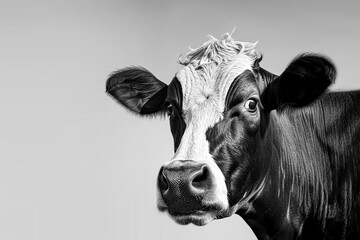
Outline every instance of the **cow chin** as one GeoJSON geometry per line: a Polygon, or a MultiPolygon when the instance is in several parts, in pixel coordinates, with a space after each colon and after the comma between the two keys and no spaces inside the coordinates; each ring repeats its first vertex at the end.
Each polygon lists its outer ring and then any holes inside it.
{"type": "Polygon", "coordinates": [[[177,223],[182,225],[193,224],[199,226],[203,226],[211,222],[212,220],[217,219],[228,217],[233,214],[229,208],[227,202],[223,203],[219,202],[215,203],[217,201],[211,201],[213,202],[208,204],[204,203],[200,206],[198,210],[195,210],[191,212],[180,212],[172,210],[172,208],[167,206],[167,205],[162,199],[159,193],[158,202],[158,210],[161,212],[167,212],[170,217],[177,223]]]}
{"type": "Polygon", "coordinates": [[[203,226],[207,224],[218,217],[217,216],[215,213],[209,212],[199,211],[192,214],[184,215],[171,215],[169,212],[169,214],[173,220],[179,224],[184,225],[190,224],[191,223],[198,226],[203,226]]]}

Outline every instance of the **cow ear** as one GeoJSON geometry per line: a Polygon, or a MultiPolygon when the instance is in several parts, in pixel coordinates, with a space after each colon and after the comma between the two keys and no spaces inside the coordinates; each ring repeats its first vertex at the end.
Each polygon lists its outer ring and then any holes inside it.
{"type": "Polygon", "coordinates": [[[334,64],[327,58],[323,56],[308,53],[306,54],[301,54],[294,59],[280,76],[273,80],[265,89],[261,97],[262,103],[265,110],[269,112],[274,109],[281,110],[286,106],[301,107],[306,105],[318,98],[321,94],[325,92],[329,85],[335,81],[336,71],[334,64]]]}
{"type": "Polygon", "coordinates": [[[158,79],[150,72],[144,68],[140,67],[130,67],[122,69],[111,74],[106,83],[106,92],[116,99],[119,103],[132,112],[140,115],[163,114],[165,110],[165,101],[167,94],[167,85],[158,79]]]}

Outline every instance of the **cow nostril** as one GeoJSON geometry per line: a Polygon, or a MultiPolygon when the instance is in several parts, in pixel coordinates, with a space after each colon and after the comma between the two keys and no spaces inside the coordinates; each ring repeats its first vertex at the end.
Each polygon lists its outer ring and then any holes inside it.
{"type": "Polygon", "coordinates": [[[208,171],[207,168],[204,167],[193,180],[193,182],[201,182],[206,180],[208,175],[208,171]]]}
{"type": "Polygon", "coordinates": [[[210,173],[208,168],[204,166],[205,167],[202,167],[201,171],[197,172],[195,177],[192,181],[192,186],[199,189],[206,189],[210,188],[211,182],[211,180],[210,173]]]}
{"type": "Polygon", "coordinates": [[[168,181],[165,175],[164,174],[163,168],[162,166],[159,172],[158,181],[159,190],[162,192],[165,192],[168,188],[169,186],[168,181]]]}

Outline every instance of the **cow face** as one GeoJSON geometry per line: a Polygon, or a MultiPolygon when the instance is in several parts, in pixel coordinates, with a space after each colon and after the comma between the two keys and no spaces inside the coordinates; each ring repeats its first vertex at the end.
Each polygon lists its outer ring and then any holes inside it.
{"type": "Polygon", "coordinates": [[[310,55],[302,55],[295,59],[279,78],[263,70],[257,65],[261,57],[255,50],[255,44],[234,41],[227,33],[221,40],[211,39],[201,47],[190,52],[181,63],[185,66],[178,71],[169,86],[159,80],[148,71],[142,68],[127,68],[114,73],[107,81],[107,92],[132,112],[142,115],[157,114],[168,114],[170,121],[170,126],[174,141],[175,155],[161,167],[158,177],[158,207],[160,211],[167,211],[174,220],[181,224],[192,223],[198,225],[204,225],[214,219],[230,216],[240,208],[245,206],[244,201],[254,194],[254,184],[261,182],[262,173],[266,171],[266,158],[260,156],[263,133],[266,131],[266,122],[272,109],[280,110],[289,105],[299,107],[308,104],[320,95],[331,82],[335,73],[327,70],[331,64],[326,58],[310,55]]]}

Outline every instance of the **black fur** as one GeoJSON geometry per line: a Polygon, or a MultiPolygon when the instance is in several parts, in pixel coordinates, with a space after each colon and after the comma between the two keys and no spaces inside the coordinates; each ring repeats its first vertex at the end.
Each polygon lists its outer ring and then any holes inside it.
{"type": "Polygon", "coordinates": [[[170,126],[171,132],[173,136],[174,142],[174,152],[177,149],[181,141],[181,139],[183,135],[186,128],[186,124],[182,116],[182,109],[183,97],[182,88],[180,83],[176,77],[175,77],[169,85],[168,90],[168,95],[166,100],[166,104],[167,106],[171,105],[172,111],[169,116],[170,122],[170,126]]]}
{"type": "MultiPolygon", "coordinates": [[[[264,191],[253,203],[254,208],[268,208],[269,212],[259,214],[262,219],[269,217],[268,221],[261,220],[268,233],[278,234],[291,231],[294,239],[360,239],[360,188],[359,184],[360,178],[360,91],[344,92],[326,93],[318,100],[303,108],[285,108],[282,113],[272,112],[266,134],[263,139],[260,158],[269,162],[265,179],[264,191]],[[291,222],[285,220],[287,206],[290,206],[289,213],[291,222]],[[280,188],[280,196],[276,195],[280,188]]],[[[244,219],[248,218],[245,213],[244,219]]]]}

